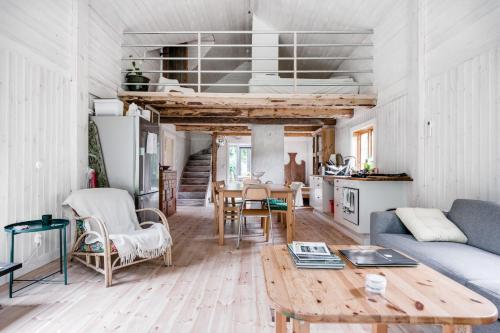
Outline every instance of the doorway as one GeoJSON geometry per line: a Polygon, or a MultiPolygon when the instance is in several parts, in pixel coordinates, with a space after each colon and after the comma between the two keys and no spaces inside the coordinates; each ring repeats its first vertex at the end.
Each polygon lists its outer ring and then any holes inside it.
{"type": "Polygon", "coordinates": [[[251,176],[251,154],[252,154],[250,145],[246,145],[230,144],[228,148],[228,181],[237,181],[251,176]]]}

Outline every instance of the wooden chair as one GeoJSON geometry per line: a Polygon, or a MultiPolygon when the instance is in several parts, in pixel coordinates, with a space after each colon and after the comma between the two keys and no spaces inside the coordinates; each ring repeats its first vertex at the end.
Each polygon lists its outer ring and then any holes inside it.
{"type": "MultiPolygon", "coordinates": [[[[90,216],[80,217],[75,213],[74,220],[76,224],[76,239],[69,256],[70,260],[75,260],[96,271],[104,275],[105,286],[108,287],[112,285],[112,278],[113,272],[128,266],[157,258],[144,259],[146,258],[136,258],[133,262],[125,264],[121,263],[117,250],[110,238],[105,223],[99,218],[95,216],[90,216]],[[83,222],[87,220],[91,221],[97,224],[99,232],[85,230],[83,222]],[[85,244],[85,240],[86,236],[91,234],[99,236],[104,242],[97,241],[91,244],[85,244]]],[[[155,223],[162,223],[170,233],[167,219],[163,213],[158,209],[154,208],[144,208],[136,210],[136,213],[150,211],[158,215],[162,222],[144,222],[139,224],[141,228],[146,228],[155,223]]],[[[172,251],[170,246],[167,251],[163,256],[163,261],[166,266],[172,266],[172,251]]]]}
{"type": "Polygon", "coordinates": [[[239,247],[242,236],[243,219],[250,217],[257,217],[262,219],[264,226],[264,233],[267,241],[269,240],[270,230],[272,227],[272,218],[269,201],[271,197],[271,193],[270,189],[267,185],[259,184],[249,184],[244,186],[242,193],[243,202],[241,206],[240,215],[238,226],[237,249],[239,247]],[[260,204],[260,208],[247,208],[247,203],[251,203],[260,204]]]}
{"type": "Polygon", "coordinates": [[[218,213],[219,205],[222,204],[224,205],[224,222],[227,220],[234,221],[238,221],[239,217],[239,202],[232,197],[230,201],[226,197],[223,203],[220,202],[219,197],[218,190],[225,187],[225,181],[217,181],[212,183],[212,196],[214,204],[215,217],[214,219],[215,225],[215,229],[218,233],[218,213]]]}

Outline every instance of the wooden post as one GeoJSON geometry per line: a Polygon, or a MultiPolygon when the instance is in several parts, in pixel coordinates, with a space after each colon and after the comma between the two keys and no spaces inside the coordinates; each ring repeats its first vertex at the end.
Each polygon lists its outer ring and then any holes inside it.
{"type": "Polygon", "coordinates": [[[388,328],[387,324],[373,324],[372,327],[372,333],[386,333],[388,332],[388,328]]]}
{"type": "Polygon", "coordinates": [[[468,325],[443,325],[442,330],[443,333],[471,333],[472,331],[472,327],[468,325]]]}
{"type": "Polygon", "coordinates": [[[276,321],[275,319],[276,329],[276,333],[286,333],[287,331],[286,317],[281,313],[277,311],[275,313],[276,321]]]}
{"type": "Polygon", "coordinates": [[[217,181],[217,149],[218,151],[217,142],[217,132],[212,133],[212,142],[211,153],[212,151],[211,158],[211,174],[212,180],[210,181],[214,182],[217,181]]]}
{"type": "Polygon", "coordinates": [[[292,321],[293,333],[309,333],[310,331],[310,324],[307,322],[301,321],[296,319],[292,319],[292,321]]]}

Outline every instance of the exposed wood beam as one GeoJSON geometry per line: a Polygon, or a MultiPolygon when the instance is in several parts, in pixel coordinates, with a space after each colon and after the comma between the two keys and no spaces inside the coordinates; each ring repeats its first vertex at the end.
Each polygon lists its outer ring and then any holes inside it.
{"type": "Polygon", "coordinates": [[[239,126],[235,125],[228,125],[230,126],[224,125],[176,125],[176,131],[203,132],[236,132],[249,131],[248,126],[243,125],[239,126]]]}
{"type": "MultiPolygon", "coordinates": [[[[249,131],[245,131],[243,132],[218,132],[217,135],[220,136],[251,136],[251,132],[249,131]]],[[[285,137],[312,137],[312,133],[310,132],[285,132],[285,137]]]]}
{"type": "Polygon", "coordinates": [[[217,142],[217,138],[218,134],[216,132],[212,133],[212,140],[211,153],[212,151],[211,158],[211,174],[212,180],[210,181],[214,182],[217,181],[217,153],[218,149],[217,142]]]}
{"type": "Polygon", "coordinates": [[[226,117],[249,118],[335,118],[352,118],[354,112],[354,108],[311,107],[299,108],[300,107],[286,108],[236,108],[215,108],[211,109],[186,108],[162,108],[158,106],[154,107],[161,111],[161,117],[226,117]]]}
{"type": "Polygon", "coordinates": [[[310,107],[348,108],[357,106],[372,107],[376,106],[376,99],[373,95],[363,94],[262,94],[228,93],[174,93],[152,92],[122,92],[118,94],[122,100],[129,103],[144,104],[172,108],[207,108],[211,109],[230,108],[247,108],[251,109],[258,108],[290,108],[295,107],[299,108],[310,107]]]}
{"type": "MultiPolygon", "coordinates": [[[[176,131],[203,132],[238,132],[251,131],[250,127],[246,125],[228,125],[206,124],[200,125],[176,125],[176,131]]],[[[311,133],[317,130],[323,128],[320,126],[284,126],[284,132],[307,132],[311,133]]]]}
{"type": "Polygon", "coordinates": [[[235,124],[265,124],[288,125],[336,125],[336,119],[326,118],[252,118],[248,119],[244,118],[224,117],[161,117],[161,123],[180,124],[228,124],[226,125],[235,124]]]}

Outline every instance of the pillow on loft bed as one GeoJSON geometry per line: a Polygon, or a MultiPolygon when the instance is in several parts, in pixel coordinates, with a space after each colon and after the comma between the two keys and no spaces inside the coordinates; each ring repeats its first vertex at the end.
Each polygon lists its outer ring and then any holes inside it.
{"type": "Polygon", "coordinates": [[[161,76],[158,81],[159,84],[169,84],[167,85],[158,85],[156,89],[157,92],[194,92],[194,89],[190,88],[181,87],[180,84],[177,79],[169,79],[161,76]]]}

